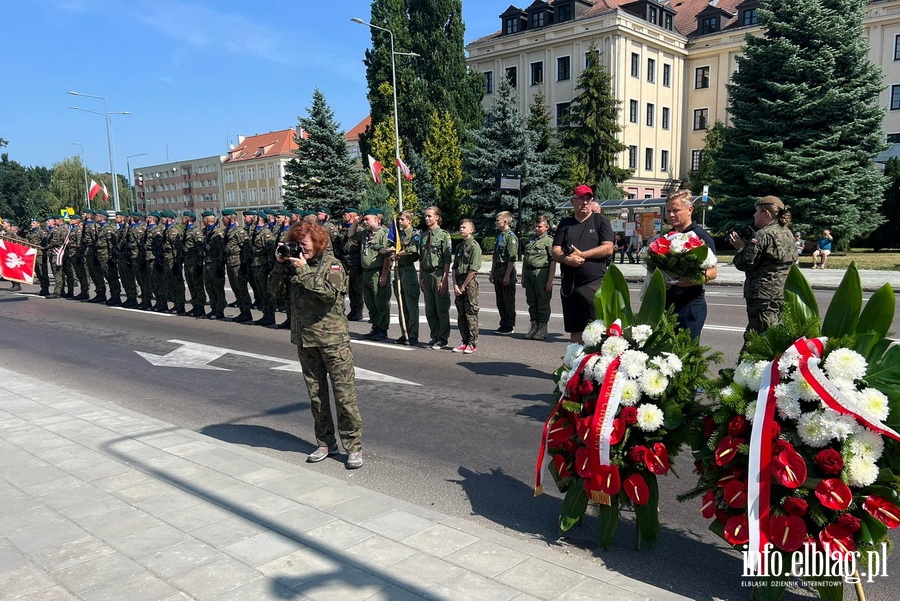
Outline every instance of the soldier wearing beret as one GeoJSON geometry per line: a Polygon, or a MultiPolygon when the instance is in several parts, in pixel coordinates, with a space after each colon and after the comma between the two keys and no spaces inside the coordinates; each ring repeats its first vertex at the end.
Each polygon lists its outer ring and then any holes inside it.
{"type": "Polygon", "coordinates": [[[80,226],[80,215],[72,215],[69,219],[69,223],[61,226],[68,230],[62,266],[64,285],[64,289],[60,296],[63,298],[75,298],[74,289],[75,279],[75,262],[81,235],[80,226]]]}
{"type": "Polygon", "coordinates": [[[183,222],[182,253],[184,260],[184,277],[186,281],[190,297],[189,301],[193,309],[186,314],[193,317],[201,317],[205,314],[206,295],[203,282],[203,263],[199,255],[204,243],[202,227],[196,227],[196,215],[191,211],[184,211],[182,215],[183,222]]]}
{"type": "Polygon", "coordinates": [[[351,227],[351,234],[356,233],[360,245],[363,294],[371,325],[371,331],[363,337],[377,342],[386,339],[390,321],[390,313],[389,309],[391,289],[388,285],[390,263],[388,255],[391,251],[387,228],[383,224],[383,213],[380,209],[370,208],[363,213],[363,229],[357,233],[351,227]]]}
{"type": "Polygon", "coordinates": [[[147,212],[146,221],[146,232],[143,251],[148,270],[150,294],[145,296],[145,300],[149,305],[146,310],[161,312],[168,312],[168,300],[164,286],[165,270],[164,247],[164,226],[160,224],[162,217],[158,211],[147,212]]]}
{"type": "Polygon", "coordinates": [[[419,232],[413,227],[414,215],[411,211],[403,211],[398,219],[399,250],[392,257],[396,267],[394,282],[394,294],[402,306],[405,329],[405,334],[394,341],[399,344],[418,345],[419,325],[419,309],[418,305],[420,293],[418,282],[418,275],[415,264],[419,256],[419,232]]]}
{"type": "MultiPolygon", "coordinates": [[[[290,221],[292,216],[292,212],[285,210],[279,210],[277,217],[276,228],[273,234],[273,247],[276,247],[285,240],[285,237],[291,225],[290,221]]],[[[279,329],[291,329],[290,305],[286,289],[282,287],[275,295],[275,300],[276,310],[283,311],[287,314],[287,319],[276,327],[279,329]]]]}
{"type": "Polygon", "coordinates": [[[46,218],[47,230],[48,234],[46,246],[49,267],[54,279],[54,288],[52,293],[47,295],[47,299],[55,299],[60,298],[63,291],[62,257],[61,251],[66,243],[67,233],[66,228],[57,224],[57,216],[51,215],[46,218]]]}
{"type": "Polygon", "coordinates": [[[174,306],[170,312],[177,315],[186,315],[184,279],[183,273],[184,257],[183,253],[184,237],[184,229],[181,225],[176,223],[177,215],[173,211],[165,210],[163,216],[165,231],[164,237],[165,285],[167,298],[173,301],[174,306]]]}
{"type": "Polygon", "coordinates": [[[40,285],[39,295],[44,296],[49,295],[49,279],[47,269],[46,253],[45,248],[47,233],[37,218],[33,218],[30,224],[30,228],[24,235],[25,240],[36,248],[35,267],[35,281],[40,285]]]}
{"type": "MultiPolygon", "coordinates": [[[[94,210],[88,209],[83,213],[86,217],[83,226],[81,244],[83,248],[82,254],[84,258],[85,266],[90,280],[94,285],[96,296],[99,296],[100,289],[105,291],[105,285],[96,255],[97,238],[99,232],[99,228],[94,210]]],[[[97,302],[92,299],[90,302],[97,302]]],[[[85,292],[89,292],[86,288],[85,292]]]]}
{"type": "Polygon", "coordinates": [[[147,236],[147,229],[144,214],[136,211],[132,215],[132,225],[127,233],[131,263],[139,291],[140,302],[136,307],[146,311],[151,305],[150,268],[147,264],[144,249],[147,236]]]}
{"type": "Polygon", "coordinates": [[[138,293],[134,270],[131,257],[130,240],[131,230],[134,224],[133,214],[128,212],[116,212],[116,220],[119,228],[117,239],[118,275],[126,297],[122,304],[123,308],[133,308],[138,306],[137,297],[138,293]]]}
{"type": "Polygon", "coordinates": [[[252,301],[250,297],[246,275],[246,270],[242,270],[242,259],[247,238],[244,229],[238,225],[236,211],[229,209],[222,210],[224,244],[223,249],[226,271],[228,278],[229,284],[237,299],[237,304],[240,311],[239,315],[234,318],[235,322],[242,323],[252,321],[251,307],[252,301]]]}
{"type": "Polygon", "coordinates": [[[244,228],[246,235],[241,257],[241,269],[252,293],[252,302],[251,307],[259,310],[263,310],[263,291],[259,289],[253,272],[253,253],[252,238],[257,226],[258,220],[260,215],[265,215],[262,211],[247,210],[242,213],[244,220],[244,228]]]}
{"type": "Polygon", "coordinates": [[[274,236],[267,226],[268,219],[264,213],[258,213],[257,222],[251,234],[250,240],[251,254],[251,274],[256,284],[255,290],[259,290],[259,304],[264,316],[254,322],[255,325],[269,326],[275,324],[275,298],[268,288],[268,276],[271,269],[271,264],[274,259],[274,236]]]}
{"type": "Polygon", "coordinates": [[[348,293],[350,305],[350,311],[348,315],[348,321],[361,321],[364,302],[362,283],[362,272],[359,240],[355,235],[351,235],[351,229],[355,233],[359,218],[357,209],[353,207],[346,207],[343,214],[343,225],[339,231],[334,244],[335,254],[344,266],[349,278],[349,284],[348,293]]]}
{"type": "Polygon", "coordinates": [[[224,250],[224,230],[216,225],[216,215],[211,211],[207,210],[202,213],[204,228],[203,248],[200,252],[203,260],[203,273],[204,283],[209,300],[210,310],[205,316],[209,319],[223,319],[225,304],[225,275],[226,277],[224,250]]]}

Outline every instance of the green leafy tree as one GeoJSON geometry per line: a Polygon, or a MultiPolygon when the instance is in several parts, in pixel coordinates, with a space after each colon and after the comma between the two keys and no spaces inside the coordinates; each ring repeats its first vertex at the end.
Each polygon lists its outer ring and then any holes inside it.
{"type": "MultiPolygon", "coordinates": [[[[61,203],[63,207],[70,207],[80,210],[86,206],[86,196],[84,170],[80,158],[76,156],[67,158],[53,165],[50,183],[50,191],[61,203]]],[[[108,184],[108,189],[112,192],[108,184]]]]}
{"type": "Polygon", "coordinates": [[[449,223],[455,223],[467,213],[467,209],[462,202],[468,192],[463,187],[462,157],[459,138],[453,118],[449,112],[439,114],[436,110],[432,115],[430,131],[424,147],[424,160],[428,167],[430,178],[436,194],[436,202],[446,214],[449,223]]]}
{"type": "Polygon", "coordinates": [[[688,188],[696,194],[700,194],[704,185],[710,185],[710,196],[718,200],[720,180],[716,177],[715,162],[721,153],[725,127],[719,119],[708,129],[703,141],[704,145],[702,156],[697,170],[689,172],[688,188]]]}
{"type": "Polygon", "coordinates": [[[868,59],[869,48],[862,23],[866,0],[763,0],[758,11],[763,35],[746,37],[744,52],[737,57],[738,66],[729,85],[731,126],[725,129],[722,148],[714,163],[714,177],[722,182],[717,186],[724,198],[710,214],[712,226],[721,231],[749,221],[756,198],[773,193],[790,205],[794,220],[817,230],[831,228],[838,247],[846,247],[851,241],[874,230],[883,220],[877,209],[882,202],[885,179],[875,168],[871,159],[883,149],[881,121],[884,113],[877,100],[883,87],[881,70],[868,59]]]}
{"type": "Polygon", "coordinates": [[[567,117],[561,128],[562,143],[565,150],[587,166],[587,182],[597,182],[606,177],[618,184],[631,177],[632,171],[617,166],[619,156],[628,148],[617,138],[620,132],[619,119],[620,101],[613,96],[610,76],[600,62],[600,55],[593,43],[587,55],[587,66],[579,77],[577,86],[578,94],[573,100],[567,117]]]}
{"type": "Polygon", "coordinates": [[[363,180],[360,171],[354,167],[354,163],[347,151],[343,133],[335,120],[333,112],[321,91],[315,88],[311,106],[307,110],[308,116],[298,118],[299,126],[309,135],[305,138],[297,136],[298,149],[293,152],[295,156],[285,166],[285,206],[313,210],[319,207],[326,207],[333,211],[344,206],[357,204],[363,192],[363,180]]]}
{"type": "Polygon", "coordinates": [[[508,210],[521,219],[517,226],[520,231],[540,213],[555,214],[557,206],[565,202],[566,197],[561,188],[551,181],[559,168],[559,164],[548,161],[547,152],[537,152],[538,136],[527,128],[525,118],[518,110],[508,82],[504,78],[498,87],[496,101],[488,113],[485,125],[471,133],[471,144],[464,150],[465,184],[471,191],[469,202],[477,228],[484,233],[492,231],[494,218],[497,212],[508,210]],[[497,177],[500,172],[518,173],[521,181],[521,207],[517,191],[498,190],[497,177]]]}

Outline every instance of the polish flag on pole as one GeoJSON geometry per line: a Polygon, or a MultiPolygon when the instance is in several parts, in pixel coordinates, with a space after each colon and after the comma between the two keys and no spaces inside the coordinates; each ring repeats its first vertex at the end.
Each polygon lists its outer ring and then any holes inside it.
{"type": "Polygon", "coordinates": [[[372,155],[368,155],[368,159],[370,171],[372,176],[375,183],[381,183],[380,173],[383,169],[383,165],[376,160],[372,155]]]}
{"type": "Polygon", "coordinates": [[[0,238],[0,276],[8,280],[21,283],[33,284],[36,256],[36,248],[31,246],[17,243],[8,239],[0,238]]]}
{"type": "Polygon", "coordinates": [[[102,184],[103,197],[106,202],[109,198],[109,194],[107,189],[105,185],[105,183],[102,184]]]}
{"type": "Polygon", "coordinates": [[[90,200],[93,200],[96,195],[102,190],[104,189],[103,187],[92,179],[91,179],[90,183],[89,192],[88,196],[90,200]]]}
{"type": "Polygon", "coordinates": [[[399,158],[397,158],[397,164],[400,168],[403,173],[406,180],[412,180],[414,176],[413,175],[407,165],[399,158]]]}

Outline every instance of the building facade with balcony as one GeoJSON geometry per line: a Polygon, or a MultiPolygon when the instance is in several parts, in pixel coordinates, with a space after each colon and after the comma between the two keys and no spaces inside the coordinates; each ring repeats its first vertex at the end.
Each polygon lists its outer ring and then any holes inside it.
{"type": "Polygon", "coordinates": [[[250,136],[239,136],[237,145],[229,150],[222,163],[223,185],[223,208],[239,210],[273,208],[283,208],[283,193],[285,166],[295,156],[293,152],[298,148],[295,138],[297,131],[292,128],[250,136]]]}
{"type": "MultiPolygon", "coordinates": [[[[575,97],[577,81],[586,65],[586,53],[596,46],[602,64],[611,77],[612,92],[620,102],[620,140],[628,147],[619,157],[618,166],[633,169],[633,176],[621,186],[632,198],[660,198],[700,164],[707,127],[719,120],[727,123],[727,88],[746,34],[760,35],[757,12],[760,0],[682,0],[677,2],[598,0],[536,0],[524,10],[511,6],[500,16],[500,30],[468,44],[468,67],[485,74],[484,108],[493,105],[498,78],[506,77],[516,90],[520,111],[526,113],[538,90],[543,89],[554,125],[559,123],[575,97]]],[[[864,23],[870,47],[869,58],[884,69],[886,87],[880,101],[887,111],[883,126],[888,142],[900,143],[900,0],[875,0],[868,4],[864,23]]]]}
{"type": "Polygon", "coordinates": [[[131,175],[134,183],[137,208],[142,212],[167,209],[180,213],[188,209],[198,215],[205,210],[220,210],[222,206],[222,162],[225,157],[216,155],[209,157],[134,168],[131,175]]]}

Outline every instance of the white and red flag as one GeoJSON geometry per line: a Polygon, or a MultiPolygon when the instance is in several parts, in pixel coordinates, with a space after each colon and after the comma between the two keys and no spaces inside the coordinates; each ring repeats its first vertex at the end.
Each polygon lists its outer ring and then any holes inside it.
{"type": "Polygon", "coordinates": [[[99,184],[92,179],[91,178],[88,196],[90,200],[93,200],[96,195],[102,190],[105,189],[99,184]]]}
{"type": "Polygon", "coordinates": [[[33,284],[36,255],[36,249],[28,245],[17,243],[5,238],[0,238],[0,275],[8,280],[21,283],[33,284]]]}
{"type": "Polygon", "coordinates": [[[102,187],[104,201],[108,201],[109,197],[109,194],[107,189],[104,182],[103,182],[102,187]]]}
{"type": "Polygon", "coordinates": [[[368,154],[368,161],[371,174],[375,183],[381,183],[381,179],[380,174],[383,169],[383,165],[379,162],[372,156],[368,154]]]}
{"type": "Polygon", "coordinates": [[[414,176],[413,175],[407,165],[399,158],[397,158],[397,164],[400,168],[403,173],[406,180],[412,180],[414,176]]]}

